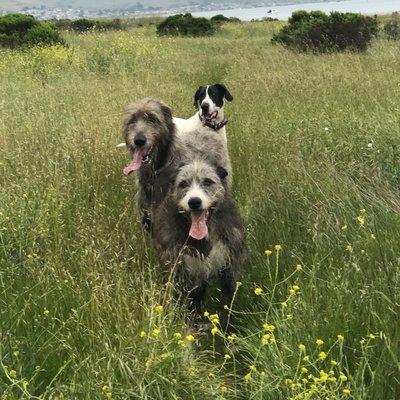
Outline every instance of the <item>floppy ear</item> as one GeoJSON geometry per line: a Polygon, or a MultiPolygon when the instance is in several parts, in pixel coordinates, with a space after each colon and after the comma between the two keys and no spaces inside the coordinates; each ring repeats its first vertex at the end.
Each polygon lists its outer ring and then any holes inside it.
{"type": "Polygon", "coordinates": [[[167,122],[171,120],[172,120],[172,111],[170,107],[169,107],[164,104],[161,105],[161,110],[163,114],[165,121],[167,122]]]}
{"type": "Polygon", "coordinates": [[[202,86],[200,86],[197,90],[194,96],[194,107],[196,107],[197,109],[198,103],[200,92],[202,88],[202,86]]]}
{"type": "Polygon", "coordinates": [[[216,171],[218,175],[222,182],[228,175],[228,173],[226,169],[221,166],[218,165],[216,169],[216,171]]]}
{"type": "Polygon", "coordinates": [[[221,84],[215,84],[215,86],[216,86],[223,92],[224,96],[225,99],[230,102],[233,100],[233,97],[225,85],[221,84]]]}

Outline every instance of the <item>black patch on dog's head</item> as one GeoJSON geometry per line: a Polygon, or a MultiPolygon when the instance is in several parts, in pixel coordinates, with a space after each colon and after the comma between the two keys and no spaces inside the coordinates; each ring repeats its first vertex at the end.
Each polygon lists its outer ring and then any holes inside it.
{"type": "Polygon", "coordinates": [[[202,102],[206,96],[206,91],[207,87],[205,86],[200,86],[196,92],[194,98],[194,107],[198,107],[198,104],[202,102]]]}
{"type": "Polygon", "coordinates": [[[221,84],[214,84],[214,85],[204,86],[200,86],[196,92],[194,98],[194,106],[197,107],[203,101],[207,94],[207,90],[210,98],[217,107],[222,107],[224,99],[230,102],[233,100],[233,97],[225,85],[221,84]]]}

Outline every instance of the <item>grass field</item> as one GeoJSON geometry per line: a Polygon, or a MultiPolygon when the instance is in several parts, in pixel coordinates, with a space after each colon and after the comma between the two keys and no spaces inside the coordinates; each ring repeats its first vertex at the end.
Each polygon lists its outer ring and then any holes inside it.
{"type": "MultiPolygon", "coordinates": [[[[400,43],[377,39],[366,54],[299,55],[271,45],[268,40],[280,25],[256,23],[226,26],[215,37],[202,39],[156,38],[153,26],[120,33],[65,35],[70,46],[0,54],[0,398],[5,400],[16,399],[220,399],[351,399],[396,400],[400,398],[400,163],[400,43]],[[234,193],[246,226],[249,260],[231,312],[236,315],[237,336],[191,332],[184,324],[185,306],[162,286],[151,244],[137,221],[134,182],[121,174],[129,156],[114,147],[121,140],[121,113],[127,103],[145,96],[159,97],[172,106],[176,115],[191,116],[193,91],[202,83],[224,82],[235,96],[228,108],[228,137],[234,172],[234,193]]],[[[210,314],[221,311],[216,290],[208,306],[210,314]]]]}

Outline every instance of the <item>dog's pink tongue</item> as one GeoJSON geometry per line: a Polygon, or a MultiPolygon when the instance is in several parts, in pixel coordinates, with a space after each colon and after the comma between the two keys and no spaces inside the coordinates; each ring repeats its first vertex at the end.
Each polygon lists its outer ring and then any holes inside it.
{"type": "Polygon", "coordinates": [[[129,165],[124,168],[123,173],[127,176],[133,172],[138,170],[141,166],[142,162],[142,159],[145,154],[146,149],[142,148],[143,149],[135,149],[132,156],[132,161],[129,165]]]}
{"type": "Polygon", "coordinates": [[[197,240],[201,240],[205,238],[208,234],[208,230],[206,218],[206,212],[204,212],[200,214],[200,215],[192,213],[190,214],[191,220],[191,227],[188,235],[197,240]]]}

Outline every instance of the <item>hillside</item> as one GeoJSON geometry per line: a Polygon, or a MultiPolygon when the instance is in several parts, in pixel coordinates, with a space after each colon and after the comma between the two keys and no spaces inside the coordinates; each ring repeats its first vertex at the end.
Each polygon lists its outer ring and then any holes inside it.
{"type": "MultiPolygon", "coordinates": [[[[271,5],[292,4],[305,2],[301,0],[278,0],[274,1],[254,0],[224,0],[218,3],[214,1],[161,0],[146,0],[140,1],[114,0],[49,0],[2,0],[0,6],[0,10],[5,10],[10,11],[21,10],[24,8],[28,8],[45,6],[47,8],[69,8],[102,9],[106,8],[115,9],[132,7],[139,3],[147,7],[161,7],[166,8],[182,6],[187,6],[191,4],[200,4],[205,6],[209,5],[215,7],[216,4],[221,4],[221,7],[250,7],[258,5],[271,5]]],[[[314,2],[312,0],[307,2],[314,2]]]]}

